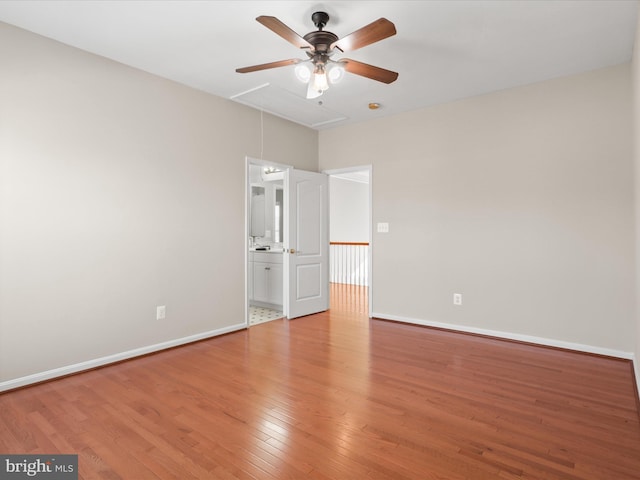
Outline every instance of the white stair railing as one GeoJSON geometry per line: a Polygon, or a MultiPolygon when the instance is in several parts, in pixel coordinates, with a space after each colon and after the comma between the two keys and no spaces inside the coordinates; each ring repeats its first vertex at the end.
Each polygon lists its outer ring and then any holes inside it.
{"type": "Polygon", "coordinates": [[[339,283],[366,286],[368,286],[369,258],[369,243],[338,242],[330,242],[330,281],[333,283],[339,283]]]}

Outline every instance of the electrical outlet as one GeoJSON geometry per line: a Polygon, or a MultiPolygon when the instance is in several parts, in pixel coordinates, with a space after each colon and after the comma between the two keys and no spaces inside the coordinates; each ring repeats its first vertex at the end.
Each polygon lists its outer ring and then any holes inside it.
{"type": "Polygon", "coordinates": [[[157,306],[156,313],[156,318],[157,320],[161,320],[166,318],[166,306],[157,306]]]}
{"type": "Polygon", "coordinates": [[[462,294],[458,293],[454,293],[453,296],[453,304],[456,305],[462,305],[462,294]]]}

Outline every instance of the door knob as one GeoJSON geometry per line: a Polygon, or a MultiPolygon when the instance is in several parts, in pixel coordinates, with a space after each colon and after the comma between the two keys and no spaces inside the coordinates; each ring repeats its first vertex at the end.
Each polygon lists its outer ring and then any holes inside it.
{"type": "Polygon", "coordinates": [[[289,250],[290,254],[295,254],[296,252],[296,250],[292,248],[292,249],[289,250]]]}

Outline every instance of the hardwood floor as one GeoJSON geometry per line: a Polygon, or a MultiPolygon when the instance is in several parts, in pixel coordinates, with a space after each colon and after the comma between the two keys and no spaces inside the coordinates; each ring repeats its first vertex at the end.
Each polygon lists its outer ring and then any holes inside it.
{"type": "Polygon", "coordinates": [[[87,479],[419,479],[640,479],[640,426],[629,362],[366,318],[366,292],[360,287],[333,285],[331,312],[292,320],[275,320],[246,330],[115,365],[0,395],[0,453],[78,453],[80,478],[87,479]]]}

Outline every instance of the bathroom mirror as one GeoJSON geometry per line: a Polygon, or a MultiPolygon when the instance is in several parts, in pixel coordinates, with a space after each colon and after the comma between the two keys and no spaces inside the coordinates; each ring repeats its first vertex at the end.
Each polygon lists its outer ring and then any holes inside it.
{"type": "Polygon", "coordinates": [[[266,196],[265,195],[265,188],[261,186],[251,186],[251,230],[250,234],[254,237],[265,237],[266,196]]]}
{"type": "Polygon", "coordinates": [[[284,206],[284,194],[283,187],[279,186],[275,186],[274,213],[274,242],[279,243],[283,242],[283,228],[284,206]]]}

